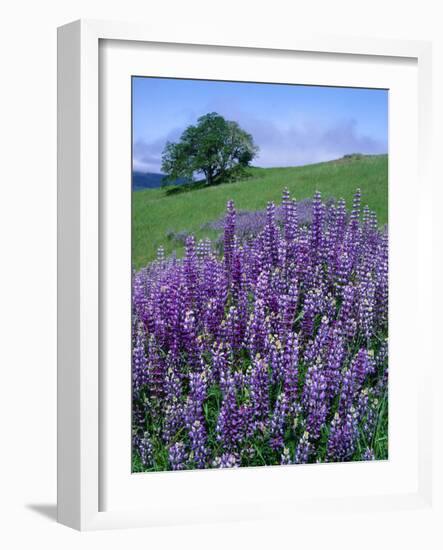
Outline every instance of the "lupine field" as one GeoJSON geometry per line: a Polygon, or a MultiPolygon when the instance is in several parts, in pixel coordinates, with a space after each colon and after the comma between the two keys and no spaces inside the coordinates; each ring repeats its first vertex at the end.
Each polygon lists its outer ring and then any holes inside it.
{"type": "Polygon", "coordinates": [[[348,209],[343,199],[323,201],[319,192],[308,202],[294,200],[286,190],[279,205],[269,202],[266,211],[244,215],[228,200],[225,217],[212,223],[223,232],[220,241],[196,240],[192,234],[186,236],[184,259],[166,256],[160,247],[157,259],[133,274],[132,388],[133,392],[133,472],[388,459],[388,236],[386,228],[381,228],[374,212],[362,206],[359,189],[348,209]]]}

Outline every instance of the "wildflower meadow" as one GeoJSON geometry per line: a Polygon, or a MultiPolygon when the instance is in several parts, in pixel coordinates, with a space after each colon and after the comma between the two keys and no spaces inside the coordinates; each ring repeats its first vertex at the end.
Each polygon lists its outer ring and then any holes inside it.
{"type": "Polygon", "coordinates": [[[234,201],[228,200],[224,220],[214,220],[212,228],[222,230],[220,240],[198,240],[191,234],[186,235],[184,258],[166,256],[161,247],[155,260],[133,273],[132,304],[132,394],[133,472],[142,472],[388,459],[388,235],[386,226],[381,227],[375,213],[362,204],[360,190],[356,191],[351,206],[343,200],[323,200],[318,191],[310,201],[297,202],[286,189],[279,205],[269,202],[265,211],[252,213],[236,212],[234,201]]]}

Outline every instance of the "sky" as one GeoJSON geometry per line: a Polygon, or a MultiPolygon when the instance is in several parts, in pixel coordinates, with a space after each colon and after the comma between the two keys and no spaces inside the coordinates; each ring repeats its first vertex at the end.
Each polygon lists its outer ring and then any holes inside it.
{"type": "Polygon", "coordinates": [[[228,119],[238,122],[241,127],[252,135],[260,150],[252,164],[263,167],[296,166],[335,159],[351,153],[378,154],[388,152],[388,91],[384,90],[292,85],[193,80],[141,77],[133,77],[132,85],[133,135],[133,170],[147,172],[161,173],[161,155],[167,141],[177,142],[186,127],[196,123],[199,117],[210,112],[216,112],[228,119]]]}

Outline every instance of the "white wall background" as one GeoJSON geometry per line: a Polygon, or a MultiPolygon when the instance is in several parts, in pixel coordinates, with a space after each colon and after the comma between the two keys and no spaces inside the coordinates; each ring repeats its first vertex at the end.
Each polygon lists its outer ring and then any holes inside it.
{"type": "MultiPolygon", "coordinates": [[[[204,26],[206,34],[223,29],[227,36],[240,32],[266,36],[295,33],[300,29],[323,33],[434,40],[434,96],[440,100],[435,103],[435,180],[443,184],[441,162],[443,77],[443,18],[439,11],[439,1],[337,0],[275,0],[261,3],[256,0],[199,0],[151,2],[147,0],[38,0],[17,0],[2,5],[0,29],[1,52],[0,117],[1,158],[0,163],[0,336],[0,442],[0,546],[7,549],[24,548],[95,548],[99,545],[108,548],[267,548],[368,548],[438,548],[436,536],[424,517],[420,525],[410,511],[386,517],[334,516],[296,520],[290,525],[275,522],[162,529],[79,534],[55,523],[56,471],[56,48],[56,27],[77,18],[89,18],[144,21],[149,25],[185,26],[191,35],[204,26]],[[361,539],[356,541],[347,540],[346,525],[349,521],[361,523],[361,539]]],[[[439,201],[434,196],[436,248],[443,249],[441,216],[437,216],[439,201]]],[[[437,337],[437,304],[434,322],[424,320],[437,337]]],[[[435,282],[443,280],[440,268],[434,275],[435,282]]],[[[435,432],[442,432],[441,426],[435,426],[435,432]]]]}

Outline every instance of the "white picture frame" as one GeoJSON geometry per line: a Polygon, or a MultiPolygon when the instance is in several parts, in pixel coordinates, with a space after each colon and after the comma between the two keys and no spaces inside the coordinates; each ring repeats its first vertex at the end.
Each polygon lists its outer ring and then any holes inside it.
{"type": "MultiPolygon", "coordinates": [[[[118,213],[121,196],[106,194],[100,174],[103,143],[100,122],[105,106],[101,104],[100,86],[111,81],[101,78],[101,64],[113,62],[118,74],[131,74],[127,57],[133,46],[156,45],[151,55],[160,59],[162,46],[188,51],[191,44],[185,32],[171,36],[134,24],[93,21],[78,21],[60,28],[58,36],[58,186],[58,295],[58,521],[81,530],[183,523],[187,522],[244,519],[290,515],[295,511],[328,509],[331,505],[345,513],[357,506],[360,511],[411,509],[431,510],[433,491],[431,429],[431,391],[432,349],[421,353],[421,367],[410,390],[416,400],[411,420],[417,429],[408,466],[390,489],[352,491],[358,477],[377,478],[381,475],[392,478],[405,461],[391,462],[391,472],[382,464],[322,465],[319,469],[299,466],[298,475],[313,480],[316,475],[321,481],[311,481],[312,493],[306,488],[301,496],[284,495],[273,488],[284,483],[289,473],[284,467],[247,469],[225,472],[187,472],[134,476],[127,472],[126,487],[113,490],[112,507],[105,502],[103,484],[118,483],[119,470],[108,464],[104,455],[109,449],[106,425],[109,397],[118,386],[118,378],[103,388],[104,366],[100,345],[103,328],[103,304],[108,298],[109,283],[104,272],[110,261],[106,251],[106,233],[111,228],[103,220],[118,213]],[[207,506],[207,499],[212,486],[221,495],[224,487],[250,488],[250,499],[231,499],[228,494],[207,506]],[[124,46],[125,54],[112,59],[99,48],[107,41],[124,46]],[[191,506],[180,498],[180,492],[196,492],[191,506]],[[344,493],[339,490],[343,468],[347,469],[344,493]],[[154,500],[166,485],[165,496],[160,504],[154,500]],[[261,496],[253,492],[258,483],[264,488],[261,496]],[[142,491],[149,492],[146,503],[142,503],[142,491]],[[315,483],[323,485],[316,491],[315,483]]],[[[232,57],[261,54],[279,58],[283,68],[289,54],[296,52],[365,63],[383,59],[391,63],[413,63],[418,90],[410,91],[418,119],[411,123],[418,136],[418,144],[413,140],[403,142],[411,171],[418,168],[418,174],[390,170],[417,186],[419,234],[412,248],[420,268],[408,282],[417,288],[413,298],[417,315],[425,314],[431,303],[430,290],[425,283],[431,259],[431,221],[425,216],[430,194],[429,152],[431,147],[431,48],[429,43],[418,42],[303,36],[298,35],[274,41],[259,40],[255,42],[241,39],[233,43],[193,38],[193,51],[204,52],[207,70],[215,77],[222,72],[221,65],[211,66],[211,56],[221,49],[232,57]]],[[[394,202],[394,220],[398,212],[397,236],[407,225],[407,218],[401,215],[402,209],[408,212],[417,202],[409,197],[400,209],[400,198],[390,193],[390,200],[394,202]]],[[[114,284],[125,283],[130,265],[127,246],[130,229],[126,226],[122,247],[116,247],[129,263],[126,272],[114,284]]],[[[408,339],[409,351],[402,357],[411,366],[418,349],[408,339]]],[[[405,283],[394,295],[399,302],[408,288],[405,283]]],[[[128,418],[127,399],[121,411],[122,418],[128,418]]],[[[127,120],[127,128],[118,127],[126,137],[131,120],[127,120]]],[[[122,430],[119,441],[129,444],[122,430]]]]}

